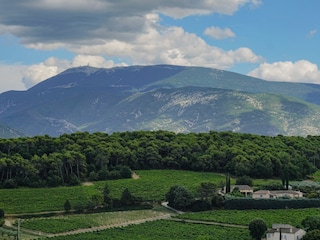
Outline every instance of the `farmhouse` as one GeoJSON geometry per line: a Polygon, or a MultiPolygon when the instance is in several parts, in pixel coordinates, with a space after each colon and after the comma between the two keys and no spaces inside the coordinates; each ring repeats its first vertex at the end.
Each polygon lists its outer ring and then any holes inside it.
{"type": "Polygon", "coordinates": [[[277,240],[281,239],[286,240],[301,240],[302,238],[306,233],[304,230],[297,228],[287,224],[273,224],[271,229],[268,230],[266,236],[267,234],[267,240],[277,240]],[[280,236],[281,233],[281,238],[280,236]]]}
{"type": "MultiPolygon", "coordinates": [[[[246,197],[248,194],[252,194],[253,192],[253,188],[247,185],[231,185],[230,188],[230,192],[231,192],[236,189],[239,189],[240,193],[244,194],[246,197]]],[[[224,191],[226,194],[226,187],[224,187],[224,191]]]]}
{"type": "Polygon", "coordinates": [[[259,199],[264,199],[277,198],[284,197],[295,198],[299,198],[303,197],[303,193],[299,191],[287,190],[278,190],[274,191],[264,190],[261,190],[253,192],[252,197],[253,198],[259,199]]]}

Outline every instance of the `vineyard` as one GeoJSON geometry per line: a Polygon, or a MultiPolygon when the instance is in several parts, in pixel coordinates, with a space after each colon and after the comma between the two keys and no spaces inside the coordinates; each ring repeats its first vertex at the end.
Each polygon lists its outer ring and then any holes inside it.
{"type": "MultiPolygon", "coordinates": [[[[79,203],[87,202],[94,195],[101,194],[107,181],[98,181],[80,186],[47,188],[38,188],[0,189],[0,208],[4,209],[7,214],[18,214],[29,215],[28,218],[23,218],[21,222],[21,228],[35,233],[33,237],[24,239],[41,239],[41,237],[50,236],[53,240],[112,239],[118,240],[131,239],[145,240],[150,239],[173,239],[204,239],[208,240],[217,239],[233,239],[236,235],[238,240],[251,240],[247,227],[250,221],[257,217],[264,219],[269,228],[273,223],[284,223],[299,227],[302,220],[308,216],[320,215],[320,210],[315,208],[305,209],[259,210],[242,211],[238,210],[218,210],[195,213],[187,213],[174,216],[174,220],[156,220],[160,218],[170,218],[173,213],[161,207],[150,210],[144,210],[109,212],[85,214],[62,214],[57,212],[50,217],[44,217],[44,212],[57,211],[64,211],[64,202],[68,199],[73,206],[79,203]],[[42,217],[31,217],[33,213],[42,213],[42,217]],[[194,220],[199,223],[192,223],[188,220],[194,220]],[[237,225],[241,227],[234,227],[230,225],[237,225]]],[[[171,170],[141,170],[136,172],[137,176],[133,179],[107,180],[110,189],[110,193],[113,198],[119,198],[124,189],[128,188],[132,194],[146,200],[155,202],[164,200],[166,192],[174,185],[183,185],[195,194],[200,184],[204,182],[210,182],[220,186],[225,180],[225,176],[217,173],[211,173],[171,170]]],[[[9,239],[15,237],[16,222],[12,230],[3,230],[0,239],[9,239]]],[[[276,183],[280,180],[259,180],[255,179],[254,186],[276,183]]],[[[231,179],[233,184],[236,179],[231,179]]]]}
{"type": "Polygon", "coordinates": [[[237,240],[251,240],[248,229],[234,228],[229,228],[218,226],[198,224],[194,224],[164,220],[160,220],[158,221],[148,222],[137,225],[131,225],[126,227],[109,229],[97,232],[87,233],[75,235],[56,237],[52,238],[52,240],[86,240],[90,239],[101,240],[109,239],[116,240],[152,240],[156,239],[167,240],[173,240],[202,239],[215,240],[219,239],[228,240],[235,240],[234,236],[237,236],[237,240]]]}
{"type": "Polygon", "coordinates": [[[299,226],[302,220],[308,216],[320,215],[320,209],[314,208],[310,208],[308,209],[292,209],[270,210],[219,210],[209,211],[197,213],[188,213],[181,215],[176,216],[180,219],[188,219],[206,221],[211,221],[230,224],[249,225],[250,221],[255,218],[260,218],[264,219],[269,228],[274,223],[284,223],[289,224],[295,226],[299,226]]]}
{"type": "MultiPolygon", "coordinates": [[[[18,213],[28,213],[48,211],[55,211],[64,210],[63,205],[67,198],[73,206],[80,203],[85,203],[90,199],[92,195],[102,194],[101,193],[106,181],[99,181],[87,186],[58,187],[56,188],[40,188],[0,189],[0,206],[7,214],[18,213]]],[[[224,176],[216,173],[206,173],[172,170],[142,170],[137,172],[139,179],[133,179],[109,180],[108,184],[110,188],[110,193],[112,197],[119,198],[122,192],[127,187],[133,195],[141,197],[143,200],[160,201],[164,199],[164,196],[171,186],[176,185],[184,185],[192,191],[195,192],[197,187],[203,182],[212,182],[218,184],[224,181],[224,176]]]]}
{"type": "Polygon", "coordinates": [[[90,186],[75,186],[73,187],[44,188],[39,188],[35,189],[31,188],[11,189],[0,189],[0,208],[4,209],[7,214],[18,213],[30,213],[48,211],[54,211],[63,210],[63,204],[66,199],[70,199],[74,204],[87,201],[91,195],[98,193],[98,192],[94,187],[90,186]]]}
{"type": "Polygon", "coordinates": [[[156,218],[170,215],[164,211],[142,210],[137,210],[135,211],[130,211],[108,212],[92,214],[82,214],[62,216],[58,217],[42,218],[37,218],[24,220],[22,223],[23,228],[31,229],[32,230],[47,233],[59,233],[71,231],[79,229],[90,228],[105,226],[105,227],[109,226],[120,225],[127,222],[133,222],[139,220],[149,219],[156,218]]]}

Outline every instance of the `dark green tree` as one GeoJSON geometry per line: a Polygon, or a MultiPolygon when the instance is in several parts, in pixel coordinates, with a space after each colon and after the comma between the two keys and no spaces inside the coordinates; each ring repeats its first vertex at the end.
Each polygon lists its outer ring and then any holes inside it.
{"type": "Polygon", "coordinates": [[[224,205],[224,197],[218,194],[216,194],[212,196],[211,202],[211,206],[214,208],[222,208],[224,205]]]}
{"type": "Polygon", "coordinates": [[[314,229],[316,230],[309,231],[306,233],[307,234],[303,236],[302,240],[319,240],[320,238],[320,230],[318,229],[314,229]]]}
{"type": "Polygon", "coordinates": [[[69,201],[70,200],[66,200],[64,204],[64,209],[67,213],[68,212],[71,210],[71,205],[69,201]]]}
{"type": "Polygon", "coordinates": [[[102,206],[101,205],[103,204],[103,198],[100,194],[96,194],[91,196],[91,201],[93,208],[97,208],[102,206]]]}
{"type": "Polygon", "coordinates": [[[121,198],[120,200],[121,204],[129,206],[130,205],[134,204],[135,199],[133,195],[131,193],[127,187],[122,193],[121,198]]]}
{"type": "Polygon", "coordinates": [[[255,218],[257,219],[253,219],[249,224],[249,229],[251,237],[256,240],[261,240],[261,239],[264,235],[267,230],[267,226],[264,220],[259,218],[255,218]]]}
{"type": "Polygon", "coordinates": [[[103,190],[103,204],[105,208],[112,208],[112,198],[110,196],[110,191],[108,183],[106,183],[103,190]]]}
{"type": "Polygon", "coordinates": [[[316,216],[308,216],[304,219],[302,220],[301,224],[307,231],[311,231],[316,229],[320,229],[320,216],[318,215],[314,215],[316,216]]]}
{"type": "Polygon", "coordinates": [[[3,209],[0,209],[0,219],[5,217],[5,213],[3,209]]]}
{"type": "Polygon", "coordinates": [[[215,184],[213,183],[208,182],[205,182],[201,183],[197,190],[197,191],[199,194],[202,200],[207,199],[213,196],[216,192],[216,188],[217,188],[215,184]]]}
{"type": "Polygon", "coordinates": [[[236,185],[247,185],[252,187],[253,186],[253,182],[251,178],[248,176],[240,176],[242,177],[238,177],[236,181],[236,185]]]}
{"type": "Polygon", "coordinates": [[[186,210],[189,205],[194,201],[194,198],[191,192],[183,186],[174,186],[170,188],[170,189],[166,194],[165,196],[167,201],[168,201],[168,205],[176,209],[181,210],[186,210]]]}
{"type": "Polygon", "coordinates": [[[231,187],[230,176],[228,173],[226,176],[226,191],[224,192],[229,193],[231,191],[231,187]]]}

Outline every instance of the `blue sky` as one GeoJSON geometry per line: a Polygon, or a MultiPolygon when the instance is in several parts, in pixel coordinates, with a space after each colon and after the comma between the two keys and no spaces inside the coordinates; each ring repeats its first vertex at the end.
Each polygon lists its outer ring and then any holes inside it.
{"type": "Polygon", "coordinates": [[[320,0],[214,0],[154,1],[136,0],[124,1],[102,0],[34,0],[16,1],[0,0],[0,92],[11,90],[24,90],[71,67],[86,65],[109,68],[116,66],[162,64],[169,64],[210,67],[242,73],[272,81],[303,82],[320,84],[320,15],[320,0]]]}

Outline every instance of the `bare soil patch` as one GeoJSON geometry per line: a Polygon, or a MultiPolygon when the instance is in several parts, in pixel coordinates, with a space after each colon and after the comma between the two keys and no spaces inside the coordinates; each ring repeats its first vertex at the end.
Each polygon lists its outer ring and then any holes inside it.
{"type": "Polygon", "coordinates": [[[140,178],[139,175],[137,175],[134,171],[132,174],[132,178],[135,179],[139,179],[140,178]]]}
{"type": "Polygon", "coordinates": [[[85,182],[81,184],[84,186],[92,186],[94,184],[91,182],[85,182]]]}

